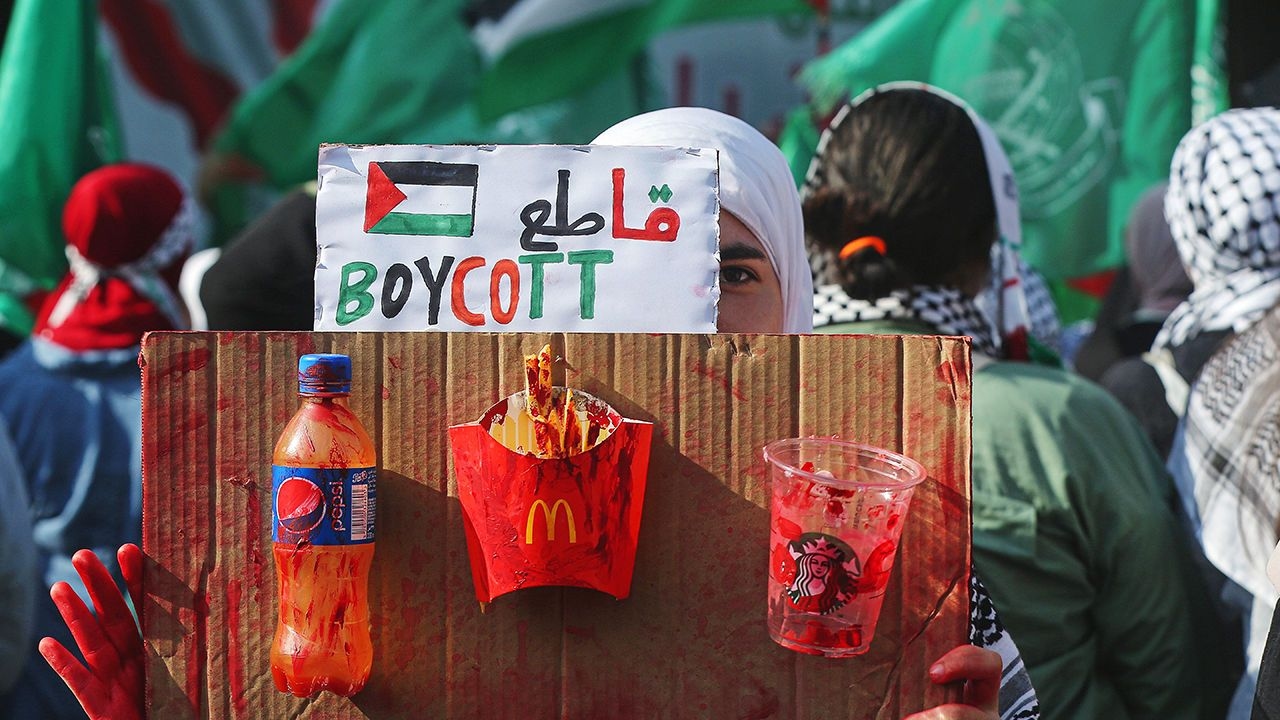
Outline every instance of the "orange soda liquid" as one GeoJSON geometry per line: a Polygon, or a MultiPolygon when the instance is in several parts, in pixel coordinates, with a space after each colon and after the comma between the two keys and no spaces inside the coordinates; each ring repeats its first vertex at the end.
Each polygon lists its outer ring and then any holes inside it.
{"type": "Polygon", "coordinates": [[[374,551],[373,530],[376,455],[374,445],[357,417],[348,408],[346,395],[310,395],[303,384],[301,405],[282,433],[273,452],[273,550],[278,580],[279,620],[269,658],[276,689],[303,698],[324,690],[348,697],[362,689],[370,674],[373,656],[370,632],[367,586],[374,551]]]}

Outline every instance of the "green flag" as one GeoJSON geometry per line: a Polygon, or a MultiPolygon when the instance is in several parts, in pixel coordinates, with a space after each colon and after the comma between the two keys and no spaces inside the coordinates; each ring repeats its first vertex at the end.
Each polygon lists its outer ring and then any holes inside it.
{"type": "Polygon", "coordinates": [[[96,4],[85,0],[18,0],[14,7],[0,62],[0,326],[23,335],[31,330],[32,316],[21,300],[33,292],[51,288],[66,270],[61,222],[62,207],[75,181],[92,169],[119,156],[110,100],[97,47],[96,4]]]}
{"type": "Polygon", "coordinates": [[[225,128],[213,142],[216,150],[240,154],[263,170],[269,182],[282,187],[315,179],[318,145],[325,142],[371,143],[404,141],[407,130],[434,126],[438,142],[451,142],[475,129],[474,115],[467,106],[480,61],[458,19],[458,0],[423,3],[402,0],[368,3],[358,0],[343,0],[272,75],[237,102],[225,128]]]}
{"type": "Polygon", "coordinates": [[[801,77],[822,108],[877,84],[894,80],[923,80],[964,97],[992,124],[1010,156],[1020,189],[1026,260],[1051,280],[1065,281],[1112,269],[1123,262],[1122,234],[1131,208],[1145,189],[1166,178],[1173,149],[1192,123],[1194,97],[1199,118],[1226,108],[1218,40],[1218,0],[905,0],[852,40],[804,68],[801,77]]]}
{"type": "Polygon", "coordinates": [[[481,28],[479,35],[493,61],[486,71],[479,88],[478,103],[481,116],[489,119],[513,110],[577,94],[623,66],[645,48],[651,38],[668,29],[699,22],[766,15],[809,13],[812,7],[801,0],[520,0],[494,29],[481,28]]]}
{"type": "Polygon", "coordinates": [[[470,30],[462,20],[460,0],[421,3],[414,0],[389,0],[377,3],[342,0],[290,58],[262,84],[240,100],[214,146],[221,152],[241,155],[263,170],[269,183],[282,187],[315,179],[319,143],[584,143],[616,121],[649,108],[648,88],[633,62],[624,64],[572,96],[483,122],[474,103],[483,62],[470,30]]]}

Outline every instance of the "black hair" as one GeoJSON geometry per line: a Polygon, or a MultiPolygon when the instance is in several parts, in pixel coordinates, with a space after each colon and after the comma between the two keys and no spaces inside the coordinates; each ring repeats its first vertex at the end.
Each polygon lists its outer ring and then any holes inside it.
{"type": "Polygon", "coordinates": [[[986,264],[996,235],[996,214],[986,162],[979,133],[964,108],[926,90],[896,89],[874,94],[852,109],[832,129],[806,185],[806,199],[803,204],[806,238],[816,266],[821,258],[839,271],[824,280],[840,283],[852,297],[871,300],[913,285],[955,285],[963,269],[986,264]],[[837,255],[849,241],[866,236],[880,237],[885,242],[884,254],[870,244],[842,261],[837,255]]]}

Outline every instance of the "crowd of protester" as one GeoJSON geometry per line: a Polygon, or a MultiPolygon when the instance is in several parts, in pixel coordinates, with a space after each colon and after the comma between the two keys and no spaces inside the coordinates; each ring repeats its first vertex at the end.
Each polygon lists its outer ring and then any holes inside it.
{"type": "MultiPolygon", "coordinates": [[[[1189,132],[1175,152],[1167,184],[1151,189],[1135,206],[1126,235],[1126,258],[1087,342],[1071,357],[1062,356],[1056,317],[1041,279],[1023,263],[1016,177],[992,128],[960,99],[921,85],[894,85],[870,91],[843,106],[826,126],[802,188],[796,188],[784,157],[763,135],[739,120],[701,108],[670,108],[625,120],[594,139],[596,144],[708,147],[720,150],[721,328],[725,332],[946,334],[970,337],[974,356],[972,449],[973,564],[971,642],[940,657],[931,681],[968,683],[965,703],[929,709],[918,718],[1091,719],[1280,717],[1274,632],[1280,559],[1273,560],[1280,514],[1280,244],[1280,111],[1230,110],[1189,132]]],[[[141,492],[138,345],[144,331],[189,326],[177,281],[193,243],[191,200],[167,172],[127,163],[91,172],[75,186],[62,217],[70,272],[43,304],[32,336],[0,362],[0,482],[0,615],[14,618],[0,625],[0,718],[140,717],[142,647],[119,585],[138,576],[141,492]],[[113,662],[81,664],[76,647],[92,656],[109,647],[113,662]]],[[[314,188],[294,190],[202,267],[186,295],[212,330],[307,330],[311,327],[315,197],[314,188]]]]}

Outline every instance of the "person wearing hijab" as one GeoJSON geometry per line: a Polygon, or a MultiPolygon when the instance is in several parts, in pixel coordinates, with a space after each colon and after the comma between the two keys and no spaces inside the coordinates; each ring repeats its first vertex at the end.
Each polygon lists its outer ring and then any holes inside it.
{"type": "MultiPolygon", "coordinates": [[[[602,133],[592,144],[712,148],[719,151],[721,220],[721,268],[718,328],[721,332],[773,332],[806,333],[812,330],[814,313],[812,275],[807,261],[799,196],[785,158],[774,144],[746,122],[710,109],[688,107],[659,110],[624,120],[602,133]]],[[[1000,653],[1003,669],[998,696],[999,717],[1029,720],[1038,717],[1035,692],[1025,672],[1016,644],[1004,631],[982,584],[974,575],[971,590],[971,627],[974,644],[1000,653]]]]}
{"type": "MultiPolygon", "coordinates": [[[[812,321],[812,284],[805,257],[798,195],[781,152],[752,127],[739,120],[706,108],[677,108],[640,115],[617,124],[596,138],[595,144],[680,146],[717,149],[720,153],[721,241],[722,290],[718,327],[725,332],[808,332],[812,321]]],[[[77,641],[91,651],[111,646],[111,671],[100,674],[84,667],[60,644],[48,638],[40,646],[45,657],[72,686],[90,716],[126,720],[141,717],[141,643],[118,590],[108,579],[101,559],[85,550],[75,556],[76,566],[107,607],[95,617],[63,586],[54,587],[69,619],[85,628],[77,641]],[[124,639],[114,646],[110,638],[124,639]]],[[[1001,638],[995,652],[968,645],[950,650],[930,668],[930,679],[937,684],[966,683],[966,705],[948,704],[911,717],[916,720],[993,717],[1009,695],[1023,700],[1003,715],[1006,720],[1036,718],[1034,695],[1012,642],[1001,632],[984,589],[976,582],[971,589],[971,605],[980,616],[971,630],[978,640],[1001,638]]],[[[119,548],[119,561],[134,597],[142,559],[140,550],[133,544],[119,548]]]]}
{"type": "Polygon", "coordinates": [[[819,327],[820,332],[963,335],[973,341],[972,438],[974,564],[1022,651],[1046,719],[1200,718],[1205,675],[1198,673],[1191,595],[1199,582],[1171,510],[1172,489],[1151,446],[1128,413],[1099,388],[1059,368],[1011,360],[1027,358],[1029,313],[1011,258],[1019,239],[1017,189],[1009,162],[992,129],[960,100],[926,85],[911,83],[877,87],[841,109],[822,136],[802,192],[806,231],[819,281],[839,285],[849,297],[843,322],[819,327]],[[976,300],[994,281],[1000,284],[984,307],[976,300]],[[1007,255],[993,271],[992,244],[1007,255]]]}
{"type": "Polygon", "coordinates": [[[672,108],[634,116],[604,131],[592,143],[599,145],[661,145],[720,149],[721,257],[721,296],[718,303],[720,332],[773,332],[804,333],[812,331],[812,279],[805,260],[802,221],[796,189],[779,149],[747,123],[706,108],[672,108]]]}
{"type": "MultiPolygon", "coordinates": [[[[115,547],[141,539],[141,413],[138,357],[141,338],[146,331],[185,328],[186,314],[177,292],[178,276],[192,245],[192,210],[181,187],[164,171],[140,164],[117,164],[95,170],[76,182],[64,207],[62,223],[70,269],[38,313],[32,337],[0,364],[0,416],[9,424],[28,485],[39,577],[46,587],[64,581],[85,593],[70,560],[73,548],[90,548],[113,567],[115,547]]],[[[31,646],[22,681],[0,703],[0,712],[15,720],[84,717],[76,701],[31,646]]],[[[69,644],[71,638],[47,594],[42,593],[36,609],[36,636],[52,635],[69,644]]]]}
{"type": "Polygon", "coordinates": [[[1248,717],[1269,623],[1279,595],[1266,575],[1267,560],[1280,539],[1280,486],[1276,484],[1280,427],[1280,310],[1274,309],[1280,298],[1280,209],[1274,200],[1280,189],[1280,109],[1260,108],[1228,111],[1187,132],[1174,152],[1165,212],[1195,290],[1170,314],[1154,344],[1158,347],[1176,347],[1217,332],[1232,335],[1203,366],[1189,394],[1184,419],[1174,439],[1169,464],[1185,510],[1210,563],[1230,580],[1226,592],[1245,617],[1245,670],[1228,717],[1248,717]]]}

